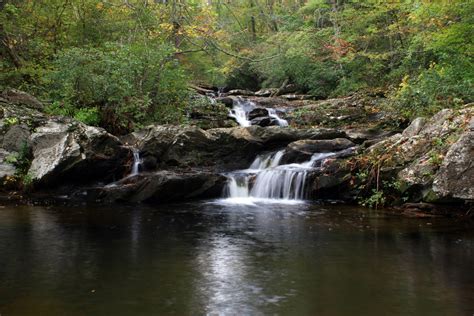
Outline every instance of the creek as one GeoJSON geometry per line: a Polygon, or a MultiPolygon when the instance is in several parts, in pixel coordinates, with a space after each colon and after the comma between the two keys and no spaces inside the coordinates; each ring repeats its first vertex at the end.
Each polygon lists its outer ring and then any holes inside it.
{"type": "Polygon", "coordinates": [[[444,218],[414,219],[395,217],[383,212],[342,206],[322,206],[310,203],[237,205],[213,200],[207,201],[150,206],[56,207],[6,207],[0,210],[0,312],[4,315],[105,315],[269,315],[471,315],[473,311],[474,277],[472,270],[474,263],[474,231],[471,223],[444,218]]]}

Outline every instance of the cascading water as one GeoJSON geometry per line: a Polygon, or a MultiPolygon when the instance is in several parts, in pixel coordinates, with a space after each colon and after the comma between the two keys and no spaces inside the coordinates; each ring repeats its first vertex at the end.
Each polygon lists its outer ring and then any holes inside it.
{"type": "Polygon", "coordinates": [[[255,201],[280,202],[292,202],[303,201],[306,197],[306,179],[309,172],[315,168],[320,167],[324,159],[335,155],[335,153],[318,153],[313,155],[309,161],[301,163],[286,164],[280,165],[281,160],[285,152],[283,149],[279,151],[271,154],[258,156],[248,169],[238,171],[228,174],[227,192],[228,202],[247,204],[255,201]]]}
{"type": "Polygon", "coordinates": [[[133,163],[131,172],[129,176],[134,176],[139,174],[139,168],[142,162],[140,157],[139,150],[137,149],[133,149],[133,163]]]}
{"type": "MultiPolygon", "coordinates": [[[[237,121],[240,126],[246,127],[251,126],[251,122],[248,118],[249,113],[257,107],[255,103],[249,100],[245,99],[241,97],[239,97],[233,100],[233,106],[231,110],[229,110],[229,116],[233,118],[237,121]]],[[[284,127],[288,126],[288,122],[278,116],[276,109],[270,108],[265,108],[268,112],[268,116],[272,118],[276,121],[278,125],[284,127]]]]}
{"type": "Polygon", "coordinates": [[[255,108],[255,104],[252,102],[248,100],[244,100],[243,98],[239,97],[233,100],[233,107],[229,112],[229,116],[234,118],[238,123],[241,126],[246,127],[251,126],[251,122],[248,119],[248,113],[255,108]]]}
{"type": "Polygon", "coordinates": [[[277,111],[275,109],[271,108],[266,108],[268,112],[270,117],[274,118],[277,122],[279,126],[281,126],[285,127],[289,125],[287,120],[283,119],[282,119],[277,115],[277,111]]]}

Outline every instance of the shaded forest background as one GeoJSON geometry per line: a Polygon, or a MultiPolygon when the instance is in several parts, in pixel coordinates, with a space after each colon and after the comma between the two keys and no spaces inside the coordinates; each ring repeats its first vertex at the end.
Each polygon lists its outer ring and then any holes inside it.
{"type": "Polygon", "coordinates": [[[205,101],[193,98],[188,87],[190,83],[254,90],[291,83],[296,84],[301,92],[311,94],[318,98],[345,96],[356,92],[384,95],[386,108],[407,118],[431,114],[444,107],[458,107],[474,100],[473,36],[474,1],[355,1],[333,0],[288,1],[282,0],[244,0],[240,1],[218,0],[197,1],[185,0],[2,0],[0,4],[0,89],[17,88],[34,94],[47,104],[47,112],[71,116],[89,124],[103,126],[110,130],[122,132],[133,130],[151,122],[164,123],[186,123],[188,108],[205,101]]]}

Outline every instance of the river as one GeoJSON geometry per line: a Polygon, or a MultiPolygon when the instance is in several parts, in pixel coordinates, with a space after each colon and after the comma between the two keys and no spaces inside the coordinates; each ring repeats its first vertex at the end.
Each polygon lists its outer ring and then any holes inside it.
{"type": "Polygon", "coordinates": [[[442,218],[410,219],[391,215],[387,213],[345,206],[325,206],[304,203],[235,205],[218,201],[200,202],[149,206],[63,207],[5,207],[0,209],[0,310],[1,316],[20,315],[357,315],[473,315],[474,309],[474,224],[458,220],[442,218]]]}

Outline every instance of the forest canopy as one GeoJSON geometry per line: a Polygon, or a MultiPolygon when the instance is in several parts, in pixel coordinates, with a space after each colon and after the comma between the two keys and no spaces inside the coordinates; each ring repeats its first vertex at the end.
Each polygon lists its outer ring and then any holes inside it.
{"type": "Polygon", "coordinates": [[[387,97],[387,107],[408,118],[431,114],[441,108],[458,106],[474,101],[473,35],[474,1],[396,1],[292,0],[244,0],[240,1],[218,0],[197,1],[174,0],[4,0],[0,2],[0,89],[17,88],[34,94],[46,103],[51,113],[73,116],[85,122],[118,131],[129,131],[150,122],[167,123],[186,123],[186,109],[192,101],[188,88],[189,83],[256,90],[267,87],[278,87],[285,83],[295,83],[301,92],[323,98],[343,96],[358,92],[382,94],[387,97]]]}

